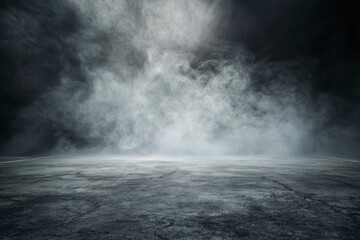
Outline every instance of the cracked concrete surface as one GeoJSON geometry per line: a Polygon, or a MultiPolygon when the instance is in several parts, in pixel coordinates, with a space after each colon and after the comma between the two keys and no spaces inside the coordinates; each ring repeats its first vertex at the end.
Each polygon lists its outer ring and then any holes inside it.
{"type": "Polygon", "coordinates": [[[223,156],[150,156],[94,155],[65,155],[36,158],[0,158],[0,239],[7,239],[360,239],[360,162],[356,160],[322,157],[223,156]]]}

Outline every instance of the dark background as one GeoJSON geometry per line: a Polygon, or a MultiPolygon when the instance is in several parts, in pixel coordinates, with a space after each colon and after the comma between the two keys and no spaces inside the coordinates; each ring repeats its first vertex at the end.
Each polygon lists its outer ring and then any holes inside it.
{"type": "MultiPolygon", "coordinates": [[[[360,102],[360,0],[238,0],[240,1],[226,1],[219,30],[221,39],[232,42],[241,43],[253,53],[256,61],[282,62],[293,61],[300,63],[312,87],[312,97],[317,101],[324,98],[329,103],[331,111],[327,120],[318,132],[332,132],[331,129],[339,129],[340,134],[333,137],[341,137],[341,130],[353,133],[350,137],[345,139],[343,144],[355,145],[359,144],[360,114],[359,108],[360,102]]],[[[86,81],[80,67],[80,61],[74,52],[73,45],[63,39],[82,28],[76,12],[69,6],[60,1],[26,0],[6,0],[0,2],[0,104],[0,146],[4,145],[15,134],[23,129],[20,122],[16,120],[20,111],[30,105],[44,93],[58,84],[63,73],[72,76],[75,81],[86,81]]],[[[28,154],[40,152],[49,149],[56,138],[46,127],[48,134],[46,144],[35,149],[29,150],[28,154]]],[[[299,78],[299,85],[304,80],[299,78]]]]}

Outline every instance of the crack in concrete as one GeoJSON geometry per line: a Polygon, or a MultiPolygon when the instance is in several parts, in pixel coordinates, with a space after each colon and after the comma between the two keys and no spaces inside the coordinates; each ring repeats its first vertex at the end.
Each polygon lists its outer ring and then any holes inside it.
{"type": "Polygon", "coordinates": [[[167,177],[176,173],[177,171],[178,170],[174,170],[174,171],[167,173],[164,174],[157,178],[162,178],[167,177]]]}
{"type": "Polygon", "coordinates": [[[156,232],[158,231],[154,231],[154,236],[160,239],[165,240],[169,240],[169,239],[165,237],[158,233],[156,232]]]}
{"type": "Polygon", "coordinates": [[[24,200],[14,199],[19,197],[15,196],[8,196],[0,195],[0,199],[4,199],[16,202],[21,202],[24,200]]]}
{"type": "MultiPolygon", "coordinates": [[[[169,239],[165,237],[158,233],[158,230],[163,229],[169,228],[170,227],[174,225],[174,221],[173,220],[169,220],[167,224],[159,227],[155,229],[154,234],[154,236],[160,239],[164,240],[168,240],[169,239]]],[[[164,217],[159,220],[161,221],[166,220],[166,217],[164,217]]]]}
{"type": "MultiPolygon", "coordinates": [[[[296,190],[281,182],[277,180],[271,179],[268,178],[264,176],[263,179],[268,179],[277,184],[283,187],[287,190],[293,192],[298,195],[302,197],[302,198],[311,202],[316,202],[326,206],[333,211],[339,214],[342,214],[341,211],[340,211],[335,207],[326,202],[326,201],[318,199],[308,196],[305,194],[296,190]]],[[[303,205],[306,206],[310,203],[303,205]]]]}
{"type": "Polygon", "coordinates": [[[310,200],[311,200],[313,199],[309,197],[305,194],[296,190],[285,184],[277,180],[268,178],[268,177],[263,176],[262,179],[267,179],[281,186],[287,190],[292,192],[300,196],[305,199],[310,200]]]}
{"type": "MultiPolygon", "coordinates": [[[[62,208],[67,211],[72,212],[78,216],[71,217],[69,220],[60,222],[61,223],[52,224],[45,226],[39,226],[35,227],[33,226],[30,228],[19,228],[20,231],[17,231],[13,236],[18,237],[16,236],[20,236],[22,231],[27,231],[31,230],[32,231],[45,230],[45,229],[50,231],[53,230],[63,227],[77,220],[78,219],[82,218],[91,213],[96,211],[100,206],[101,205],[96,202],[91,202],[92,208],[85,212],[80,212],[73,209],[66,207],[62,208]]],[[[49,236],[53,235],[54,237],[58,236],[56,234],[52,233],[48,234],[44,234],[48,236],[49,236]]],[[[63,233],[62,235],[58,237],[65,236],[63,233]]],[[[71,200],[75,200],[73,199],[69,199],[69,201],[71,200]]]]}
{"type": "Polygon", "coordinates": [[[233,230],[234,231],[236,236],[240,239],[240,238],[249,237],[250,234],[248,230],[246,229],[242,229],[244,228],[240,229],[243,231],[240,231],[235,227],[240,226],[241,226],[241,223],[238,223],[232,226],[233,230]]]}
{"type": "Polygon", "coordinates": [[[360,187],[354,184],[348,183],[344,181],[339,180],[330,178],[325,178],[325,179],[339,183],[340,183],[346,186],[353,188],[358,188],[360,187]]]}

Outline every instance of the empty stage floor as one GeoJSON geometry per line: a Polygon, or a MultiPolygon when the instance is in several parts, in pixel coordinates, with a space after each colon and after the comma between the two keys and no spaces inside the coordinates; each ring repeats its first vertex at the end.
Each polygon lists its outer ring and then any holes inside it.
{"type": "Polygon", "coordinates": [[[0,239],[7,239],[257,239],[360,239],[360,162],[356,160],[326,157],[227,156],[155,156],[93,155],[63,155],[33,158],[0,158],[0,239]]]}

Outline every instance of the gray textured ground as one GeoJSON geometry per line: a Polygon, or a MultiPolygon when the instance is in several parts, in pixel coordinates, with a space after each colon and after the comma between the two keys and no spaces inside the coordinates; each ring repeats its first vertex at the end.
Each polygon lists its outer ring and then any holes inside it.
{"type": "Polygon", "coordinates": [[[196,239],[360,239],[360,162],[353,160],[321,157],[315,158],[287,158],[256,156],[185,157],[97,155],[83,155],[79,156],[60,156],[37,158],[0,158],[0,237],[4,239],[196,239]]]}

